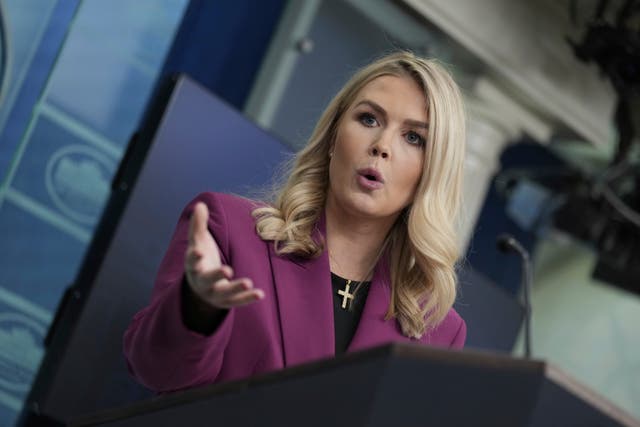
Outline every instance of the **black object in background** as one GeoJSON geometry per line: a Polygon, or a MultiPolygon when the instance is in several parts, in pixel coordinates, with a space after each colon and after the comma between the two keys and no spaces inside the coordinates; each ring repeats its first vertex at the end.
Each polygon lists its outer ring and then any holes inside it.
{"type": "Polygon", "coordinates": [[[488,192],[482,209],[479,215],[466,258],[469,264],[476,270],[480,272],[498,286],[508,292],[515,297],[519,294],[520,276],[520,269],[517,263],[496,262],[501,256],[496,247],[495,239],[498,234],[505,232],[515,237],[528,251],[533,252],[538,240],[537,230],[526,230],[510,217],[507,208],[509,203],[508,194],[503,194],[496,182],[503,180],[505,171],[520,171],[532,175],[531,179],[545,187],[556,189],[563,188],[566,174],[556,172],[564,170],[567,166],[565,162],[551,152],[549,148],[530,140],[525,139],[515,144],[511,144],[505,149],[500,158],[501,171],[494,178],[488,192]],[[547,176],[548,170],[555,172],[547,176]]]}
{"type": "Polygon", "coordinates": [[[507,234],[501,234],[497,240],[497,246],[500,251],[506,254],[515,253],[521,258],[521,285],[523,297],[524,313],[524,350],[526,359],[531,357],[531,300],[530,302],[532,279],[532,272],[531,259],[529,253],[514,237],[507,234]]]}
{"type": "Polygon", "coordinates": [[[466,322],[467,328],[467,336],[465,348],[471,348],[502,351],[510,354],[516,341],[524,315],[524,310],[516,298],[497,285],[484,275],[467,264],[458,274],[459,288],[457,300],[454,307],[466,322]]]}
{"type": "Polygon", "coordinates": [[[138,137],[131,143],[113,183],[113,191],[74,285],[68,291],[49,333],[47,350],[22,415],[21,425],[53,425],[53,420],[65,422],[72,417],[147,397],[151,394],[135,383],[128,373],[122,351],[122,336],[134,313],[147,304],[158,267],[183,207],[199,193],[208,190],[247,195],[271,182],[274,171],[290,153],[290,149],[249,121],[234,109],[188,78],[183,76],[169,80],[150,106],[138,137]]]}

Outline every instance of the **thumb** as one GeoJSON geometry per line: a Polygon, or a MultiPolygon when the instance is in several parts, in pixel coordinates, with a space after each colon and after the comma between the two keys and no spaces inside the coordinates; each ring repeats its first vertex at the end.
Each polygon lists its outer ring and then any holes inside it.
{"type": "Polygon", "coordinates": [[[209,214],[207,206],[202,202],[197,202],[194,208],[193,213],[190,220],[189,233],[189,244],[195,244],[198,237],[203,235],[203,233],[208,233],[207,223],[209,214]]]}

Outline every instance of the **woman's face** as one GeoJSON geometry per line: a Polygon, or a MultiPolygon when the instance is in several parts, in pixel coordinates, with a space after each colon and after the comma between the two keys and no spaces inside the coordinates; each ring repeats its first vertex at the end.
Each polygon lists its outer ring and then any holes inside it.
{"type": "Polygon", "coordinates": [[[423,170],[424,153],[427,136],[427,104],[423,92],[416,82],[407,77],[381,76],[368,83],[359,93],[352,104],[339,121],[329,169],[330,184],[328,196],[329,202],[351,214],[365,218],[387,219],[392,222],[402,210],[412,202],[423,170]]]}

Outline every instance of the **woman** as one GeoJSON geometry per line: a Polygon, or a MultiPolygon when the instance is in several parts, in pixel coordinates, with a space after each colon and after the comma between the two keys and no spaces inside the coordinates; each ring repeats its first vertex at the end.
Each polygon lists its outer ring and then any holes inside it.
{"type": "Polygon", "coordinates": [[[136,315],[125,335],[125,352],[131,372],[150,389],[163,392],[244,377],[389,342],[415,341],[447,348],[462,348],[466,334],[465,323],[452,308],[456,293],[455,263],[458,257],[454,224],[459,204],[465,138],[462,100],[456,84],[440,65],[405,52],[388,55],[359,71],[325,109],[307,146],[297,155],[291,174],[271,206],[228,195],[203,192],[184,211],[159,270],[150,305],[136,315]]]}

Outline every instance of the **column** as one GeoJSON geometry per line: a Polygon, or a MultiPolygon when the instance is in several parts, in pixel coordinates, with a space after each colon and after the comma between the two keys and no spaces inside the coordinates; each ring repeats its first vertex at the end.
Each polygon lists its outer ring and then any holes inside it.
{"type": "Polygon", "coordinates": [[[471,93],[466,96],[465,102],[467,110],[467,147],[464,171],[463,200],[463,207],[459,237],[459,243],[464,251],[468,245],[493,178],[500,168],[499,159],[503,151],[508,144],[519,140],[525,134],[542,143],[549,142],[552,130],[551,126],[537,115],[521,105],[486,78],[480,78],[476,82],[471,93]]]}

